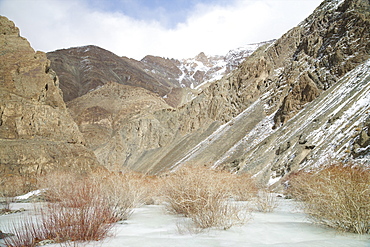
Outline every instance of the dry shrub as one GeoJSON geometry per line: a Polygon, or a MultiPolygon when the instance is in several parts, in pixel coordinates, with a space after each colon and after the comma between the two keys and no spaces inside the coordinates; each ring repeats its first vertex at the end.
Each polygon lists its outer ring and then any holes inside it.
{"type": "Polygon", "coordinates": [[[14,197],[28,192],[35,188],[34,186],[35,180],[35,179],[30,177],[11,174],[5,174],[7,175],[0,176],[0,203],[1,207],[0,210],[0,214],[6,212],[10,212],[11,208],[10,204],[15,201],[14,197]]]}
{"type": "Polygon", "coordinates": [[[210,170],[204,167],[184,167],[167,177],[165,189],[166,200],[170,211],[191,218],[196,228],[203,229],[213,227],[227,229],[236,224],[240,224],[245,222],[247,218],[247,208],[239,203],[232,203],[230,200],[232,190],[230,186],[232,177],[229,173],[225,172],[210,170]]]}
{"type": "Polygon", "coordinates": [[[105,201],[113,208],[116,216],[120,220],[124,220],[128,218],[132,213],[134,208],[142,205],[149,200],[150,191],[148,179],[144,174],[136,173],[131,171],[127,171],[124,173],[107,173],[103,175],[101,174],[93,174],[93,180],[98,184],[99,184],[105,197],[105,201]]]}
{"type": "Polygon", "coordinates": [[[67,172],[58,171],[40,178],[40,187],[46,191],[44,195],[48,202],[45,206],[39,209],[40,217],[35,220],[29,220],[25,219],[22,224],[14,224],[12,232],[16,235],[6,239],[7,246],[36,246],[37,243],[43,240],[52,240],[59,243],[69,241],[92,241],[99,240],[107,236],[112,227],[112,223],[125,219],[129,216],[134,208],[144,203],[147,199],[147,191],[150,184],[145,176],[140,174],[131,172],[121,173],[112,173],[105,171],[100,171],[99,174],[85,175],[67,172]]]}
{"type": "Polygon", "coordinates": [[[40,241],[47,240],[52,240],[59,243],[69,241],[97,241],[106,237],[114,222],[118,220],[115,216],[113,209],[105,201],[105,196],[97,185],[91,182],[88,178],[78,180],[71,184],[66,185],[65,189],[69,191],[69,194],[62,198],[57,198],[53,196],[54,201],[38,209],[40,216],[34,219],[30,218],[22,219],[21,224],[13,224],[12,232],[16,235],[5,239],[7,246],[15,247],[20,246],[36,246],[40,241]]]}
{"type": "Polygon", "coordinates": [[[74,195],[70,193],[71,189],[77,181],[84,180],[88,181],[99,189],[99,192],[103,197],[105,203],[114,209],[115,215],[119,220],[125,220],[130,216],[134,208],[140,206],[149,200],[151,190],[150,189],[151,184],[149,178],[142,174],[128,170],[124,172],[119,172],[99,171],[99,173],[93,173],[88,176],[84,176],[79,174],[64,173],[58,172],[54,174],[50,174],[44,178],[41,186],[47,190],[47,199],[52,202],[56,202],[61,200],[68,201],[75,199],[72,197],[77,196],[83,199],[84,195],[74,195]]]}
{"type": "Polygon", "coordinates": [[[228,174],[227,173],[228,177],[226,181],[228,181],[230,190],[230,194],[232,198],[238,201],[250,201],[257,195],[258,189],[256,185],[256,181],[254,180],[250,174],[246,173],[242,174],[228,174]]]}
{"type": "Polygon", "coordinates": [[[57,202],[63,201],[63,203],[72,203],[76,196],[79,197],[84,197],[88,196],[83,189],[80,191],[77,186],[78,183],[91,183],[91,182],[86,174],[81,174],[65,171],[54,171],[56,172],[49,173],[39,177],[38,184],[39,188],[45,191],[44,196],[47,201],[52,203],[57,202]]]}
{"type": "Polygon", "coordinates": [[[361,234],[370,233],[370,172],[364,168],[351,166],[344,166],[340,164],[330,166],[322,169],[309,172],[301,171],[291,175],[289,178],[290,185],[288,191],[293,197],[303,202],[302,206],[305,212],[316,222],[338,229],[361,234]]]}
{"type": "Polygon", "coordinates": [[[265,213],[273,212],[276,207],[278,207],[279,203],[277,199],[276,195],[275,195],[266,189],[262,189],[260,190],[259,190],[255,198],[254,203],[256,207],[257,211],[265,213]]]}
{"type": "Polygon", "coordinates": [[[96,185],[87,180],[77,181],[71,193],[75,195],[73,199],[71,197],[66,200],[62,200],[58,202],[48,204],[46,208],[41,208],[42,223],[42,227],[45,231],[46,239],[52,239],[58,242],[73,241],[97,241],[106,237],[109,231],[112,227],[112,223],[118,222],[118,220],[113,209],[105,200],[105,196],[102,190],[96,185]]]}

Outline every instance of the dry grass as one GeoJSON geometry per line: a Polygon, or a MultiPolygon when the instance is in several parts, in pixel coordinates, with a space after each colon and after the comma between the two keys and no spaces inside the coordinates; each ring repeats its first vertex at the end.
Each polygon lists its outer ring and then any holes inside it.
{"type": "Polygon", "coordinates": [[[232,179],[236,176],[226,172],[216,171],[201,167],[185,167],[166,177],[165,195],[168,205],[168,209],[172,212],[183,215],[192,219],[195,227],[202,229],[214,227],[227,229],[234,225],[244,223],[247,219],[248,208],[239,203],[233,203],[229,200],[235,193],[232,179]]]}
{"type": "Polygon", "coordinates": [[[234,200],[241,201],[250,201],[257,196],[258,189],[256,185],[256,181],[254,179],[253,180],[251,175],[246,173],[242,174],[231,174],[223,172],[225,177],[223,180],[224,183],[227,182],[227,187],[229,190],[230,195],[234,200]]]}
{"type": "Polygon", "coordinates": [[[349,166],[340,165],[332,165],[323,169],[310,172],[297,172],[289,177],[290,187],[288,191],[295,198],[303,202],[302,206],[305,212],[316,222],[338,229],[361,234],[370,233],[370,172],[364,168],[349,166]]]}

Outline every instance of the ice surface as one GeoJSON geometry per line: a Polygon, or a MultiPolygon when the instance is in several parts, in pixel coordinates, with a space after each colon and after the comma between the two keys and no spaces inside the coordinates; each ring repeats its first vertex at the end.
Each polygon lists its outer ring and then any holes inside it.
{"type": "MultiPolygon", "coordinates": [[[[179,233],[179,226],[184,223],[184,218],[166,213],[164,206],[160,205],[149,205],[136,209],[131,218],[128,220],[116,225],[112,234],[115,235],[106,239],[98,244],[93,242],[82,246],[122,247],[120,246],[131,247],[174,247],[179,246],[203,247],[207,246],[218,247],[249,247],[262,247],[266,246],[281,247],[287,247],[291,246],[298,247],[331,247],[361,247],[370,246],[370,235],[359,235],[347,233],[340,233],[332,229],[321,227],[308,222],[305,216],[296,209],[296,205],[293,200],[289,200],[278,198],[279,202],[279,207],[272,213],[252,213],[252,218],[244,226],[235,226],[227,230],[218,230],[214,229],[196,234],[187,233],[183,234],[179,233]]],[[[0,216],[1,229],[11,219],[20,214],[14,214],[12,215],[0,216]]],[[[60,245],[48,245],[48,246],[55,247],[60,245]]]]}

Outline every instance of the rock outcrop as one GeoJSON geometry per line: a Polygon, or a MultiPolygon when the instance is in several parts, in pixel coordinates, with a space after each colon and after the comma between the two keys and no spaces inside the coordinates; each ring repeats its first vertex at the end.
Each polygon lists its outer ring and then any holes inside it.
{"type": "Polygon", "coordinates": [[[266,117],[263,124],[258,124],[236,145],[227,152],[215,164],[228,167],[233,169],[245,171],[255,174],[267,184],[274,184],[291,171],[329,164],[339,160],[345,162],[349,159],[356,159],[360,163],[370,166],[370,158],[368,132],[368,123],[370,108],[370,60],[368,60],[349,72],[338,80],[335,85],[326,90],[310,103],[306,104],[304,108],[278,129],[272,130],[273,122],[272,116],[266,117]]]}
{"type": "Polygon", "coordinates": [[[149,150],[158,148],[167,145],[173,134],[173,130],[166,125],[171,123],[161,123],[154,115],[157,110],[172,109],[162,98],[147,90],[139,87],[134,87],[112,82],[106,84],[100,88],[86,94],[67,103],[69,109],[85,138],[89,148],[94,151],[99,161],[111,170],[122,170],[123,166],[134,165],[141,155],[149,150]]]}
{"type": "Polygon", "coordinates": [[[369,43],[370,35],[369,27],[370,21],[369,17],[370,15],[369,2],[365,0],[358,1],[325,1],[317,8],[315,12],[298,26],[298,40],[297,46],[292,57],[293,61],[293,65],[286,73],[291,74],[298,73],[302,73],[302,67],[305,67],[305,73],[299,77],[298,83],[291,83],[290,92],[285,96],[284,100],[275,116],[275,125],[283,124],[302,108],[303,105],[311,101],[319,95],[318,91],[326,90],[345,74],[364,61],[369,57],[369,53],[370,47],[369,43]]]}
{"type": "Polygon", "coordinates": [[[13,175],[18,176],[31,176],[52,170],[72,167],[77,171],[82,172],[97,168],[99,165],[94,154],[84,146],[85,141],[77,126],[70,115],[62,98],[61,92],[58,86],[59,81],[54,71],[50,69],[50,62],[44,53],[34,51],[25,38],[20,37],[19,30],[7,17],[0,16],[0,126],[0,170],[1,176],[13,175]]]}

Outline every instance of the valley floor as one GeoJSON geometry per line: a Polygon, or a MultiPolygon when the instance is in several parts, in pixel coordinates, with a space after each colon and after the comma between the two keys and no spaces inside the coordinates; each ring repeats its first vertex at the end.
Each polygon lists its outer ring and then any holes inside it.
{"type": "MultiPolygon", "coordinates": [[[[101,242],[97,242],[81,245],[86,246],[119,247],[117,246],[136,247],[144,246],[147,247],[183,247],[187,246],[196,247],[210,246],[215,247],[238,247],[242,246],[259,247],[269,246],[280,247],[287,247],[291,246],[298,247],[318,246],[327,247],[347,247],[351,246],[361,247],[370,246],[370,235],[361,235],[337,232],[337,231],[315,225],[309,222],[304,214],[300,213],[293,200],[279,198],[279,207],[272,213],[263,213],[253,212],[249,220],[245,225],[239,226],[234,226],[227,230],[210,230],[198,233],[192,233],[186,230],[186,219],[175,215],[167,214],[164,207],[160,205],[148,205],[136,209],[129,220],[116,225],[112,233],[113,236],[108,238],[101,242]]],[[[23,204],[19,203],[13,205],[13,209],[24,207],[31,209],[29,211],[13,214],[0,216],[0,225],[2,229],[13,220],[20,218],[22,214],[31,213],[32,207],[30,204],[23,204]]],[[[60,245],[47,245],[50,247],[55,247],[60,245]]]]}

